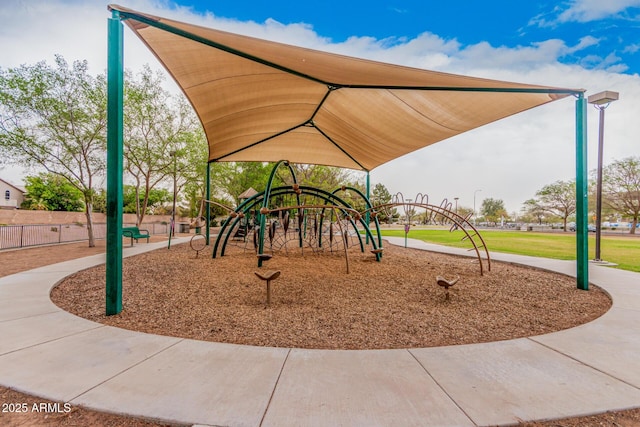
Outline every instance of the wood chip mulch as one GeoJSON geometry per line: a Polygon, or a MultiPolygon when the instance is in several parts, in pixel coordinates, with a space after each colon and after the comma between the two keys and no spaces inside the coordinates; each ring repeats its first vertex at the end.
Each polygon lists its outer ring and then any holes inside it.
{"type": "Polygon", "coordinates": [[[577,289],[573,278],[553,273],[494,261],[490,271],[481,276],[478,265],[472,259],[386,245],[381,262],[376,262],[372,254],[352,248],[349,253],[349,275],[343,250],[320,253],[288,247],[287,254],[277,253],[261,270],[281,270],[281,276],[272,283],[272,303],[266,306],[266,285],[253,274],[258,270],[255,254],[249,250],[230,248],[225,256],[211,259],[211,252],[203,251],[199,256],[187,245],[178,245],[125,259],[123,270],[123,312],[115,316],[105,317],[105,272],[102,266],[80,272],[64,280],[52,293],[52,300],[65,310],[94,321],[123,328],[158,334],[212,341],[262,346],[326,349],[376,349],[425,347],[485,342],[537,335],[573,327],[597,318],[609,309],[611,302],[607,294],[595,286],[588,292],[577,289]],[[444,288],[436,284],[436,276],[459,280],[450,290],[447,300],[444,288]]]}

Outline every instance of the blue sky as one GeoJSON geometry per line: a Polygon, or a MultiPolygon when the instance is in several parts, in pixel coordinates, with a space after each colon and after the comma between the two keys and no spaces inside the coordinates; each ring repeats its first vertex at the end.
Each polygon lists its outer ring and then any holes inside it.
{"type": "Polygon", "coordinates": [[[284,24],[307,24],[320,36],[330,38],[332,42],[342,42],[351,37],[373,37],[390,45],[397,44],[425,33],[435,34],[447,40],[455,40],[463,47],[485,42],[494,47],[508,47],[529,46],[556,40],[562,41],[566,46],[557,59],[562,63],[575,64],[592,69],[606,69],[629,73],[640,73],[640,0],[554,1],[526,1],[503,0],[481,1],[470,0],[456,1],[326,1],[320,3],[293,1],[226,1],[222,2],[179,0],[178,3],[203,13],[208,12],[217,16],[261,23],[272,19],[284,24]]]}
{"type": "MultiPolygon", "coordinates": [[[[589,0],[545,1],[516,0],[474,1],[335,1],[311,2],[275,1],[117,0],[120,5],[143,12],[231,32],[353,56],[438,71],[532,84],[585,89],[587,95],[606,90],[618,91],[621,97],[606,110],[604,165],[640,153],[640,0],[589,0]]],[[[429,194],[431,200],[459,197],[460,206],[472,207],[473,197],[503,199],[509,212],[518,213],[522,204],[546,184],[575,178],[575,109],[573,99],[567,98],[470,131],[382,165],[371,172],[372,183],[383,183],[392,193],[401,192],[410,198],[419,192],[429,194]]],[[[51,62],[57,52],[69,60],[87,60],[93,73],[103,72],[106,66],[106,44],[107,2],[100,0],[2,0],[0,7],[0,68],[6,68],[45,60],[51,62]]],[[[162,68],[142,43],[125,27],[125,67],[135,72],[148,63],[152,68],[162,68]]],[[[588,111],[589,169],[596,168],[598,124],[598,111],[590,107],[588,111]]],[[[0,176],[19,184],[24,176],[35,172],[4,164],[0,158],[0,176]]]]}

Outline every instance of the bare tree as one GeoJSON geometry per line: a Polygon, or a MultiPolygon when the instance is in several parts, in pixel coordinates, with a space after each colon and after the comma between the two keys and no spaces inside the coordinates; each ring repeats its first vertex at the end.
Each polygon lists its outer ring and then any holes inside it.
{"type": "Polygon", "coordinates": [[[603,170],[603,199],[604,203],[623,216],[630,217],[632,221],[630,233],[635,234],[636,228],[640,215],[640,158],[636,157],[630,157],[616,161],[603,170]]]}
{"type": "MultiPolygon", "coordinates": [[[[536,193],[537,199],[533,200],[538,204],[533,203],[539,215],[540,210],[550,213],[563,219],[563,229],[567,232],[567,220],[569,216],[573,214],[576,210],[575,193],[576,195],[575,181],[555,181],[557,182],[545,186],[536,193]]],[[[527,203],[531,204],[529,200],[527,203]]]]}
{"type": "Polygon", "coordinates": [[[542,220],[546,211],[539,203],[539,201],[535,199],[530,199],[526,201],[525,200],[523,210],[525,213],[527,219],[534,219],[539,223],[537,224],[542,224],[542,220]]]}

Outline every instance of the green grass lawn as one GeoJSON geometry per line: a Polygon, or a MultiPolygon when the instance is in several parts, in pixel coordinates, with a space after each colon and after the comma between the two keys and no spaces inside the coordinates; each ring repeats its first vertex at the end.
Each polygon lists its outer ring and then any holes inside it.
{"type": "MultiPolygon", "coordinates": [[[[500,252],[567,260],[576,259],[576,252],[575,233],[545,233],[521,231],[505,231],[481,230],[480,232],[490,252],[500,252]]],[[[601,241],[601,257],[607,261],[618,264],[618,268],[632,271],[640,272],[640,237],[617,236],[603,235],[601,241]]],[[[460,241],[465,236],[462,231],[449,232],[448,230],[432,229],[412,229],[409,233],[409,237],[432,243],[465,248],[471,248],[469,241],[460,241]]],[[[396,230],[381,229],[382,235],[404,237],[404,231],[400,229],[396,230]]],[[[591,233],[589,237],[589,258],[593,260],[595,249],[595,236],[591,233]]]]}

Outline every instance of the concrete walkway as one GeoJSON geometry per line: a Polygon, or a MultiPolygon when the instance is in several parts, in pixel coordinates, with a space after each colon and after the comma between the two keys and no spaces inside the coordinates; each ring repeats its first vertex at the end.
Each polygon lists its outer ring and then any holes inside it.
{"type": "MultiPolygon", "coordinates": [[[[523,420],[552,419],[640,407],[640,274],[591,265],[590,280],[605,289],[613,298],[613,308],[599,319],[573,329],[540,336],[491,343],[420,349],[351,351],[268,348],[206,342],[127,331],[81,319],[58,308],[48,299],[51,288],[67,275],[104,262],[104,254],[57,264],[0,278],[0,384],[26,393],[99,410],[189,424],[235,426],[463,426],[513,424],[523,420]]],[[[495,253],[492,259],[519,263],[574,275],[575,263],[495,253]]],[[[165,242],[125,248],[125,257],[166,246],[165,242]]],[[[461,251],[409,240],[412,247],[456,253],[461,251]]],[[[404,245],[404,239],[393,239],[395,244],[404,245]]]]}

